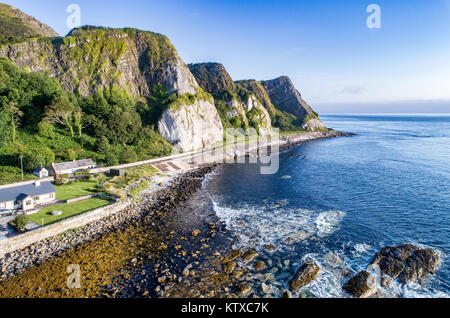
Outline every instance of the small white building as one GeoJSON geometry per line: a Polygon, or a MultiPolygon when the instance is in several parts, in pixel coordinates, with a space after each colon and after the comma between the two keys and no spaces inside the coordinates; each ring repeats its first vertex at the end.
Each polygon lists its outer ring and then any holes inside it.
{"type": "Polygon", "coordinates": [[[56,200],[56,191],[53,185],[49,182],[44,182],[36,181],[35,183],[0,189],[0,210],[22,210],[25,212],[36,209],[41,205],[44,205],[56,200]]]}
{"type": "Polygon", "coordinates": [[[47,178],[49,174],[47,169],[46,169],[42,167],[39,167],[35,169],[33,173],[36,176],[40,178],[47,178]]]}

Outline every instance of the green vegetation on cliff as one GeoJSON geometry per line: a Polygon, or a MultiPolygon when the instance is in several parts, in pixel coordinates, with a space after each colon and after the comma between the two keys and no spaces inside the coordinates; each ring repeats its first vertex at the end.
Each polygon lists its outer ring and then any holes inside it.
{"type": "Polygon", "coordinates": [[[16,43],[30,38],[44,36],[57,36],[57,34],[47,26],[39,22],[35,19],[26,15],[18,10],[8,5],[0,3],[0,45],[8,43],[16,43]]]}
{"type": "MultiPolygon", "coordinates": [[[[40,73],[30,73],[19,68],[5,58],[0,59],[0,184],[21,180],[20,159],[22,157],[27,178],[32,178],[30,172],[41,163],[46,166],[56,159],[57,162],[76,159],[91,158],[101,164],[108,165],[138,161],[170,154],[172,147],[151,125],[155,120],[151,118],[143,118],[137,111],[140,104],[129,97],[128,93],[115,86],[98,91],[92,96],[86,97],[63,90],[58,81],[40,73]]],[[[147,108],[150,112],[157,104],[148,102],[147,108]]],[[[151,95],[147,100],[152,100],[151,95]]]]}

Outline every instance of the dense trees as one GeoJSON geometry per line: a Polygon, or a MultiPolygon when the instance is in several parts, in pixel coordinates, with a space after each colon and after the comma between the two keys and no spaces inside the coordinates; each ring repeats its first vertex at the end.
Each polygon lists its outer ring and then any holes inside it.
{"type": "MultiPolygon", "coordinates": [[[[85,158],[90,157],[106,165],[137,161],[170,154],[172,146],[157,133],[157,122],[172,99],[164,85],[157,85],[145,102],[132,100],[126,92],[116,87],[106,88],[89,97],[63,91],[60,83],[44,74],[32,73],[19,69],[7,59],[0,57],[0,178],[4,158],[23,157],[26,169],[30,171],[41,164],[47,166],[53,161],[60,161],[74,158],[85,158]],[[22,149],[20,155],[17,149],[22,149]]],[[[8,164],[12,164],[17,169],[19,160],[8,160],[8,164]]]]}

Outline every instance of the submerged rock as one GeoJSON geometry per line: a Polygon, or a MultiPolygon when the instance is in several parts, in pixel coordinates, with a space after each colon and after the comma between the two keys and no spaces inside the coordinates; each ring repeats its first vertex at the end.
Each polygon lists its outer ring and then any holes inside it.
{"type": "Polygon", "coordinates": [[[240,297],[245,297],[249,296],[252,290],[251,286],[246,283],[241,283],[243,284],[238,285],[236,289],[240,297]]]}
{"type": "Polygon", "coordinates": [[[229,255],[225,257],[223,261],[224,263],[235,260],[236,259],[242,255],[242,250],[238,249],[237,250],[233,250],[229,255]]]}
{"type": "Polygon", "coordinates": [[[360,298],[367,298],[373,295],[377,292],[377,288],[375,278],[370,274],[367,271],[363,270],[356,275],[347,282],[343,287],[344,290],[351,294],[355,297],[360,298]]]}
{"type": "Polygon", "coordinates": [[[267,268],[266,264],[262,261],[260,261],[255,264],[255,269],[256,271],[260,271],[265,269],[267,268]]]}
{"type": "Polygon", "coordinates": [[[245,264],[251,263],[259,254],[253,250],[247,250],[242,256],[242,258],[245,264]]]}
{"type": "Polygon", "coordinates": [[[228,274],[231,274],[234,270],[235,269],[237,264],[235,262],[231,261],[231,262],[224,263],[223,268],[224,272],[228,274]]]}
{"type": "Polygon", "coordinates": [[[297,291],[298,289],[314,280],[320,272],[321,268],[313,262],[311,261],[302,265],[297,271],[295,275],[291,280],[289,283],[289,289],[292,291],[297,291]]]}

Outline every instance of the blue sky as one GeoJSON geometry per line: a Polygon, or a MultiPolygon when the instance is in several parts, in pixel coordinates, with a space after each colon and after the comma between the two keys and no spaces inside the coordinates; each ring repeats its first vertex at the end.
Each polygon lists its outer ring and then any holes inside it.
{"type": "Polygon", "coordinates": [[[320,110],[328,111],[329,105],[341,104],[370,105],[368,112],[377,104],[403,101],[438,100],[450,100],[450,0],[373,0],[369,1],[341,0],[292,1],[288,0],[265,1],[247,0],[189,0],[142,1],[130,0],[91,1],[83,0],[59,1],[53,0],[3,0],[48,24],[63,36],[68,32],[66,7],[73,2],[81,7],[82,24],[122,27],[128,26],[166,34],[171,40],[186,63],[211,61],[223,63],[234,79],[269,79],[284,75],[289,75],[305,99],[320,110]],[[368,29],[366,7],[373,2],[381,7],[381,29],[368,29]]]}

